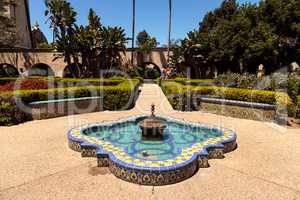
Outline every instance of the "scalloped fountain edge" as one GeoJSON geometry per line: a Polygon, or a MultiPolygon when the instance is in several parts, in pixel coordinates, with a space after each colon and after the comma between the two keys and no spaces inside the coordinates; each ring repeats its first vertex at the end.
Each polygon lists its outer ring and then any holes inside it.
{"type": "Polygon", "coordinates": [[[117,177],[126,181],[143,185],[152,185],[154,186],[172,184],[182,181],[194,175],[199,168],[205,168],[209,167],[208,159],[218,159],[223,158],[225,153],[232,151],[236,148],[236,142],[237,136],[235,132],[226,128],[218,128],[217,126],[209,125],[204,125],[199,123],[189,122],[164,116],[157,116],[169,122],[173,122],[194,127],[198,127],[209,128],[221,131],[222,135],[218,137],[212,138],[207,140],[182,149],[181,155],[177,156],[176,158],[163,161],[146,161],[131,157],[124,152],[123,152],[121,148],[115,146],[108,141],[98,140],[92,137],[87,136],[83,134],[83,131],[94,127],[105,126],[110,126],[131,121],[135,121],[139,118],[146,117],[146,115],[140,115],[138,116],[130,117],[115,121],[90,124],[71,129],[68,133],[68,141],[69,147],[73,150],[81,153],[82,157],[97,157],[98,167],[109,167],[110,171],[117,177]]]}

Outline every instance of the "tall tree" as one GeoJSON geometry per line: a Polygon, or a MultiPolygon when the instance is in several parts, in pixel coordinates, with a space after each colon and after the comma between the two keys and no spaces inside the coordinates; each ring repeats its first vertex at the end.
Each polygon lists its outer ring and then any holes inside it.
{"type": "Polygon", "coordinates": [[[136,1],[134,0],[132,0],[132,35],[131,39],[132,43],[131,61],[132,66],[134,63],[134,50],[135,44],[134,46],[135,42],[135,24],[136,18],[135,20],[136,16],[136,1]]]}
{"type": "Polygon", "coordinates": [[[144,30],[138,33],[136,42],[138,47],[137,54],[138,52],[137,61],[138,59],[138,64],[140,65],[144,62],[146,61],[146,57],[149,56],[149,53],[151,49],[157,47],[159,43],[157,41],[155,37],[151,37],[147,32],[148,31],[144,30]]]}
{"type": "Polygon", "coordinates": [[[69,2],[65,0],[45,0],[46,9],[45,14],[48,18],[47,22],[50,21],[50,28],[52,28],[56,39],[55,44],[56,50],[62,53],[57,55],[57,58],[64,57],[66,62],[70,65],[72,61],[71,59],[73,56],[73,62],[78,64],[78,57],[77,48],[72,45],[76,44],[74,41],[74,37],[76,25],[76,18],[77,14],[69,2]]]}
{"type": "Polygon", "coordinates": [[[169,12],[168,27],[168,59],[167,57],[168,61],[167,59],[168,65],[170,61],[170,55],[171,41],[171,37],[172,21],[172,0],[169,0],[169,12]]]}
{"type": "Polygon", "coordinates": [[[212,69],[216,67],[220,73],[230,70],[236,72],[248,72],[255,73],[259,64],[263,64],[266,68],[266,73],[272,73],[278,68],[288,65],[292,62],[300,60],[300,2],[297,0],[267,0],[263,1],[258,5],[249,3],[240,5],[234,0],[224,0],[219,8],[207,13],[197,29],[189,33],[186,38],[182,41],[181,45],[176,47],[172,61],[178,65],[185,65],[191,67],[193,77],[199,77],[198,73],[202,73],[209,65],[212,69]]]}
{"type": "Polygon", "coordinates": [[[121,64],[122,58],[122,54],[125,55],[126,46],[128,39],[125,34],[125,30],[123,28],[119,27],[103,27],[101,31],[101,43],[99,48],[100,52],[100,57],[102,58],[103,62],[102,62],[107,69],[111,69],[114,67],[119,67],[121,64]]]}

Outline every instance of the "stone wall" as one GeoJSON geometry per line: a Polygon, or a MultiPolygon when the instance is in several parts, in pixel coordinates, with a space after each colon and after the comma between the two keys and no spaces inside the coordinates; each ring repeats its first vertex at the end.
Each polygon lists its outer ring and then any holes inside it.
{"type": "MultiPolygon", "coordinates": [[[[37,64],[45,64],[49,66],[57,77],[62,77],[65,69],[67,65],[63,58],[57,59],[54,61],[55,55],[54,57],[55,52],[48,50],[43,49],[19,50],[4,49],[0,49],[0,64],[10,64],[16,67],[20,72],[20,69],[24,69],[24,71],[29,69],[37,64]]],[[[166,66],[167,62],[167,48],[156,48],[151,50],[148,58],[143,62],[150,62],[156,65],[161,69],[166,66]]],[[[122,55],[123,64],[130,63],[131,59],[131,54],[132,50],[128,49],[125,53],[125,55],[122,55]]],[[[136,58],[136,52],[134,58],[134,63],[138,65],[136,58]]]]}

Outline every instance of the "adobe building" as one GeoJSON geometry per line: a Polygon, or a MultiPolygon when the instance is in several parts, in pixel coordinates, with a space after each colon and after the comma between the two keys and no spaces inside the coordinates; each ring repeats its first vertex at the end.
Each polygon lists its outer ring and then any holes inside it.
{"type": "MultiPolygon", "coordinates": [[[[19,0],[16,5],[5,6],[5,15],[16,21],[16,31],[19,38],[14,45],[14,47],[4,48],[0,46],[0,68],[13,68],[19,72],[26,71],[31,72],[28,74],[35,74],[36,72],[49,76],[65,77],[69,72],[70,67],[65,63],[63,58],[61,58],[54,60],[56,51],[54,53],[52,49],[37,49],[37,42],[41,41],[43,43],[47,43],[46,39],[40,30],[38,25],[35,25],[31,31],[29,4],[29,0],[19,0]]],[[[167,65],[167,48],[155,48],[150,51],[147,57],[143,60],[143,64],[137,61],[137,55],[135,52],[135,58],[134,63],[138,65],[142,65],[144,64],[158,67],[161,69],[167,65]]],[[[122,57],[123,63],[125,64],[130,62],[132,49],[127,49],[125,53],[122,57]]],[[[35,0],[30,1],[34,2],[35,0]]]]}
{"type": "Polygon", "coordinates": [[[16,33],[16,38],[14,46],[17,48],[22,48],[29,49],[33,48],[33,44],[31,32],[30,16],[28,0],[18,0],[16,4],[4,5],[4,15],[10,19],[14,20],[16,25],[15,29],[16,33]]]}

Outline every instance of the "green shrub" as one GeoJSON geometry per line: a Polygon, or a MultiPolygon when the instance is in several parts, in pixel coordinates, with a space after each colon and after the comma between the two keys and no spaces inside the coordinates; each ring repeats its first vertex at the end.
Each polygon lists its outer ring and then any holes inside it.
{"type": "Polygon", "coordinates": [[[193,79],[181,78],[177,78],[173,80],[176,82],[184,85],[201,86],[210,86],[214,84],[214,80],[212,79],[193,79]]]}
{"type": "Polygon", "coordinates": [[[14,125],[25,122],[31,120],[31,119],[30,115],[27,114],[18,109],[14,101],[8,100],[0,99],[0,126],[9,126],[14,125]]]}
{"type": "MultiPolygon", "coordinates": [[[[292,114],[293,103],[290,97],[286,93],[282,92],[255,90],[236,88],[225,87],[207,86],[186,86],[175,82],[167,81],[163,81],[161,85],[164,92],[168,97],[171,104],[175,109],[181,101],[185,102],[189,101],[185,99],[191,98],[190,99],[194,96],[207,96],[224,99],[250,102],[277,105],[279,111],[283,112],[286,107],[288,108],[288,112],[292,114]]],[[[179,107],[183,107],[180,104],[179,107]]]]}
{"type": "Polygon", "coordinates": [[[157,70],[152,68],[146,68],[145,73],[145,78],[154,79],[158,78],[159,76],[160,78],[161,73],[160,75],[160,71],[157,70]]]}
{"type": "Polygon", "coordinates": [[[157,70],[153,68],[145,68],[144,74],[144,78],[147,79],[155,79],[159,77],[160,77],[160,72],[157,70]]]}
{"type": "Polygon", "coordinates": [[[231,73],[228,73],[224,74],[220,74],[214,81],[214,83],[218,86],[233,87],[250,89],[255,87],[257,84],[257,78],[255,75],[244,73],[246,74],[231,73]]]}
{"type": "Polygon", "coordinates": [[[297,96],[300,95],[300,75],[293,73],[291,74],[290,74],[288,79],[287,88],[288,93],[294,101],[295,102],[297,102],[297,96]]]}
{"type": "Polygon", "coordinates": [[[24,81],[29,80],[34,82],[35,81],[48,81],[49,83],[53,83],[53,87],[59,87],[57,86],[66,87],[82,86],[87,85],[93,85],[97,86],[102,85],[116,85],[120,84],[125,81],[126,81],[126,79],[121,77],[114,77],[107,79],[99,79],[93,78],[85,79],[65,78],[54,78],[50,77],[40,78],[33,77],[29,77],[27,78],[22,79],[14,78],[0,78],[0,85],[3,85],[10,82],[14,82],[18,80],[24,81]]]}
{"type": "Polygon", "coordinates": [[[100,95],[101,90],[105,94],[113,94],[113,90],[121,92],[126,93],[125,96],[127,96],[127,93],[130,93],[136,89],[140,82],[141,81],[137,79],[133,79],[132,82],[132,86],[131,83],[128,79],[128,81],[124,81],[120,84],[116,86],[89,86],[75,87],[61,88],[57,88],[38,90],[21,90],[10,92],[6,92],[1,94],[2,97],[10,98],[11,97],[15,97],[13,96],[20,98],[26,103],[28,103],[36,101],[41,101],[48,100],[49,96],[54,98],[55,99],[59,98],[61,99],[68,98],[70,95],[76,98],[77,97],[87,97],[93,95],[93,93],[100,95]]]}
{"type": "Polygon", "coordinates": [[[298,96],[297,97],[297,102],[296,109],[296,113],[295,118],[300,119],[300,95],[298,96]]]}
{"type": "Polygon", "coordinates": [[[124,80],[121,84],[114,86],[87,86],[77,87],[61,88],[57,88],[38,90],[21,90],[10,92],[4,92],[0,94],[0,124],[5,126],[17,124],[27,121],[31,119],[28,115],[20,111],[17,107],[13,100],[14,99],[20,99],[26,104],[37,101],[43,101],[50,100],[49,96],[55,99],[65,99],[70,97],[74,98],[94,96],[103,96],[103,105],[104,109],[109,110],[118,110],[124,108],[130,108],[134,105],[134,101],[138,91],[138,87],[141,82],[141,79],[133,79],[131,80],[124,80]]]}

